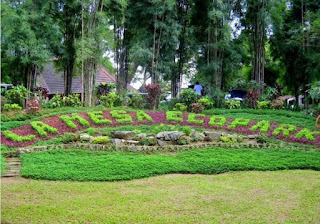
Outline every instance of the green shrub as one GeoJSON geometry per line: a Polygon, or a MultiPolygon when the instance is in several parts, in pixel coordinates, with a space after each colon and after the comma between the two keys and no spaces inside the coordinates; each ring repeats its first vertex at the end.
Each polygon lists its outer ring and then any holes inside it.
{"type": "Polygon", "coordinates": [[[284,105],[284,102],[281,100],[273,100],[271,103],[271,108],[274,109],[282,109],[284,105]]]}
{"type": "Polygon", "coordinates": [[[190,136],[191,130],[192,129],[188,126],[183,126],[182,131],[184,133],[188,136],[190,136]]]}
{"type": "Polygon", "coordinates": [[[258,104],[258,109],[269,109],[270,107],[270,103],[272,102],[268,101],[258,101],[257,104],[258,102],[257,106],[258,104]]]}
{"type": "Polygon", "coordinates": [[[187,106],[183,103],[176,103],[175,106],[176,107],[172,109],[175,111],[181,111],[182,112],[187,111],[187,106]]]}
{"type": "Polygon", "coordinates": [[[61,141],[66,144],[67,143],[74,142],[75,140],[75,135],[72,133],[63,133],[65,134],[61,136],[61,141]]]}
{"type": "Polygon", "coordinates": [[[1,96],[1,110],[2,112],[5,108],[5,104],[7,104],[7,98],[5,96],[1,96]]]}
{"type": "Polygon", "coordinates": [[[219,89],[215,89],[211,91],[211,96],[214,103],[215,107],[219,108],[223,108],[225,105],[225,93],[219,89]]]}
{"type": "Polygon", "coordinates": [[[102,137],[94,137],[93,142],[91,143],[96,144],[106,144],[110,142],[110,141],[109,137],[105,136],[100,136],[102,137]]]}
{"type": "Polygon", "coordinates": [[[231,143],[236,143],[236,140],[234,139],[230,136],[221,136],[220,139],[222,142],[231,143]]]}
{"type": "Polygon", "coordinates": [[[47,102],[42,104],[43,107],[51,108],[55,108],[62,107],[63,105],[62,99],[61,95],[57,94],[55,95],[54,95],[52,99],[47,102]]]}
{"type": "Polygon", "coordinates": [[[206,109],[211,109],[214,105],[214,101],[212,100],[207,96],[205,96],[198,100],[198,103],[202,104],[205,108],[206,109]]]}
{"type": "Polygon", "coordinates": [[[197,102],[198,100],[198,96],[193,89],[190,88],[182,90],[179,98],[179,101],[184,104],[188,107],[188,111],[191,111],[191,106],[192,104],[197,102]]]}
{"type": "Polygon", "coordinates": [[[184,137],[181,137],[177,139],[176,144],[179,145],[188,145],[190,143],[188,139],[184,137]]]}
{"type": "Polygon", "coordinates": [[[47,136],[47,132],[45,131],[47,131],[52,134],[54,134],[58,132],[59,131],[55,128],[40,121],[34,121],[30,123],[33,129],[37,131],[40,136],[47,136]]]}
{"type": "Polygon", "coordinates": [[[106,96],[102,96],[100,97],[102,105],[107,107],[109,108],[113,108],[114,104],[117,100],[119,98],[117,94],[115,93],[110,93],[106,96]]]}
{"type": "Polygon", "coordinates": [[[123,110],[112,110],[114,111],[110,111],[111,116],[116,119],[116,121],[120,123],[131,122],[133,121],[131,116],[125,113],[127,112],[123,110]]]}
{"type": "Polygon", "coordinates": [[[240,108],[240,101],[236,101],[232,99],[228,99],[230,100],[226,100],[225,103],[225,107],[229,109],[235,109],[240,108]]]}
{"type": "Polygon", "coordinates": [[[85,133],[90,134],[88,135],[93,136],[95,134],[96,130],[95,128],[91,127],[89,129],[88,127],[85,131],[85,133]]]}
{"type": "Polygon", "coordinates": [[[152,146],[156,145],[158,143],[157,140],[158,139],[153,138],[149,138],[145,137],[147,138],[141,138],[139,141],[139,145],[152,146]]]}
{"type": "Polygon", "coordinates": [[[65,96],[62,98],[62,102],[64,106],[78,107],[82,106],[81,100],[80,99],[80,95],[78,94],[70,94],[69,96],[65,96]]]}
{"type": "Polygon", "coordinates": [[[9,90],[8,91],[6,96],[9,103],[12,104],[17,104],[21,106],[23,105],[24,101],[31,92],[27,90],[24,86],[15,86],[9,90]]]}
{"type": "Polygon", "coordinates": [[[137,109],[141,109],[145,107],[146,104],[144,99],[142,95],[134,93],[131,98],[130,105],[132,107],[137,109]]]}
{"type": "Polygon", "coordinates": [[[183,119],[180,117],[177,116],[182,116],[182,112],[180,111],[167,111],[166,114],[166,119],[169,121],[183,122],[183,119]]]}
{"type": "Polygon", "coordinates": [[[86,120],[76,113],[72,113],[72,116],[71,117],[66,115],[62,115],[60,118],[68,127],[73,128],[77,128],[77,126],[73,121],[79,120],[78,121],[81,126],[90,126],[90,123],[86,120]]]}
{"type": "Polygon", "coordinates": [[[102,116],[103,112],[101,111],[94,111],[92,112],[87,112],[88,115],[94,124],[111,124],[112,122],[111,120],[107,119],[101,119],[104,117],[102,116]]]}
{"type": "Polygon", "coordinates": [[[29,141],[36,138],[35,135],[20,136],[8,130],[4,131],[1,133],[7,138],[15,142],[22,142],[29,141]]]}
{"type": "Polygon", "coordinates": [[[17,111],[22,110],[22,107],[17,104],[5,104],[4,106],[4,110],[7,111],[17,111]]]}

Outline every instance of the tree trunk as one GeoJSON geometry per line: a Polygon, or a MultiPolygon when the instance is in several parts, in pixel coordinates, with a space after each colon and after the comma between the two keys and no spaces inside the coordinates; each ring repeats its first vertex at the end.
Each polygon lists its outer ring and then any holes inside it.
{"type": "Polygon", "coordinates": [[[152,84],[156,83],[155,68],[155,53],[156,37],[156,30],[157,32],[156,25],[157,18],[158,17],[154,16],[154,25],[153,40],[152,55],[151,72],[151,82],[152,84]]]}

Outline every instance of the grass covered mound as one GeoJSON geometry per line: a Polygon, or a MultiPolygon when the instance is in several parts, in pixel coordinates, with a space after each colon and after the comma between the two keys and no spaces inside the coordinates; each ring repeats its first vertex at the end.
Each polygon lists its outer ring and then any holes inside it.
{"type": "Polygon", "coordinates": [[[260,170],[258,171],[272,170],[307,169],[320,170],[320,152],[316,152],[292,150],[280,150],[276,149],[270,150],[236,149],[229,149],[211,148],[202,150],[180,152],[176,155],[163,155],[159,154],[149,155],[145,155],[134,153],[112,152],[96,152],[77,150],[63,150],[40,152],[21,155],[22,161],[22,168],[21,172],[22,176],[35,179],[60,180],[87,181],[113,181],[128,180],[172,173],[213,174],[231,171],[260,170]]]}
{"type": "Polygon", "coordinates": [[[0,154],[1,156],[1,174],[3,174],[5,170],[6,164],[5,163],[5,159],[2,153],[0,154]]]}

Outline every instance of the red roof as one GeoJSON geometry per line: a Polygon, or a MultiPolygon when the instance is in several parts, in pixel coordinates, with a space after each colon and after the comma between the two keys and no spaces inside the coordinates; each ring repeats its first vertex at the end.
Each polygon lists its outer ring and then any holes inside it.
{"type": "MultiPolygon", "coordinates": [[[[57,72],[54,67],[52,63],[48,63],[50,64],[47,64],[44,70],[41,74],[37,76],[37,82],[38,86],[46,88],[48,90],[48,94],[64,94],[64,81],[63,72],[57,72]]],[[[99,84],[103,82],[108,83],[116,83],[116,76],[108,72],[104,67],[100,67],[97,73],[96,80],[96,84],[99,84]]],[[[72,80],[72,93],[82,93],[82,88],[81,77],[73,77],[72,80]]],[[[138,91],[135,88],[128,84],[127,86],[128,90],[138,91]]]]}

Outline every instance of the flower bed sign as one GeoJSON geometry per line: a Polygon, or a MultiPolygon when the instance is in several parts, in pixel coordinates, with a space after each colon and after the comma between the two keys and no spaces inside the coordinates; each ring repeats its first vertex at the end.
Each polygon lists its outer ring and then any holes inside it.
{"type": "Polygon", "coordinates": [[[263,133],[269,137],[280,139],[285,141],[312,144],[320,146],[320,131],[311,130],[290,124],[285,124],[263,120],[254,120],[243,118],[229,118],[222,116],[210,116],[201,114],[187,113],[183,113],[179,111],[153,112],[155,111],[138,111],[134,112],[121,110],[113,110],[109,111],[100,111],[75,113],[67,115],[49,117],[38,121],[34,121],[29,124],[11,130],[3,131],[1,135],[1,140],[3,144],[14,147],[25,146],[29,145],[39,140],[48,139],[66,132],[73,132],[90,127],[112,127],[129,124],[137,125],[166,124],[178,124],[182,126],[190,126],[201,127],[207,129],[218,129],[246,134],[256,134],[263,133]]]}

